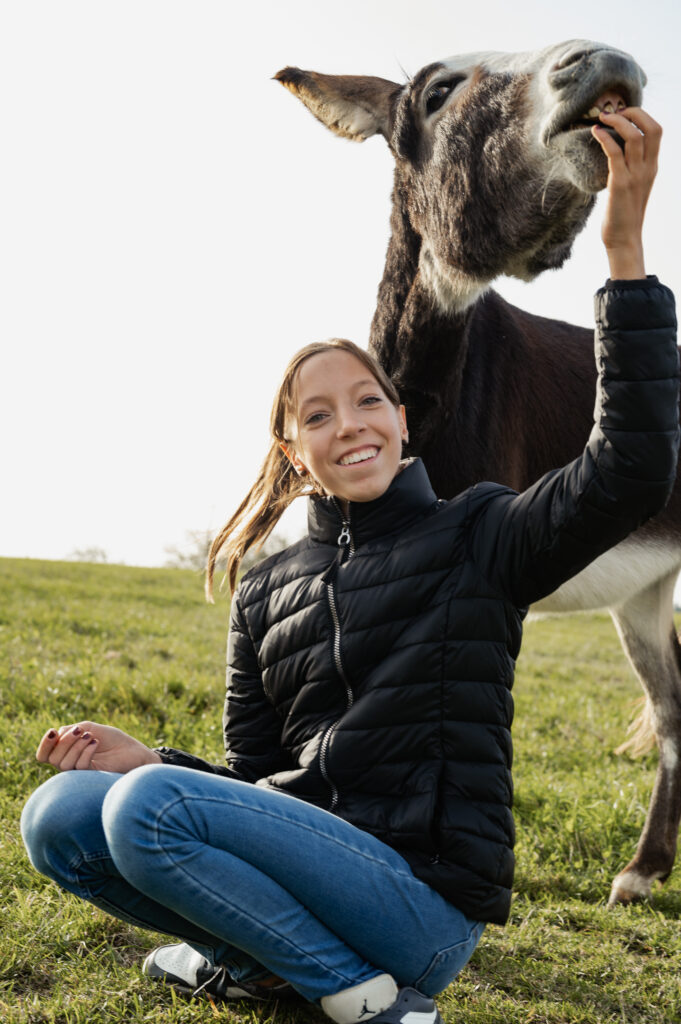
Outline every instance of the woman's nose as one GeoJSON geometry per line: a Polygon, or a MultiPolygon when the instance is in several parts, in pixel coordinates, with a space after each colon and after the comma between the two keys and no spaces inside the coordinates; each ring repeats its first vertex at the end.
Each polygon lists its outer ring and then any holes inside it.
{"type": "Polygon", "coordinates": [[[349,408],[340,411],[338,422],[338,437],[344,437],[351,436],[362,431],[364,428],[363,420],[356,410],[349,408]]]}

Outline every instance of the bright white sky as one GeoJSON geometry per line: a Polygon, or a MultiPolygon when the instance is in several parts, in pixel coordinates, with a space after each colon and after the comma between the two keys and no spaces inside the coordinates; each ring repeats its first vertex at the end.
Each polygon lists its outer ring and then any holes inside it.
{"type": "MultiPolygon", "coordinates": [[[[680,293],[678,182],[681,144],[678,104],[681,93],[681,20],[676,0],[604,4],[576,0],[561,6],[539,2],[411,0],[261,0],[254,4],[209,0],[7,0],[0,5],[0,177],[0,289],[2,486],[0,555],[63,558],[76,548],[100,546],[112,561],[153,565],[165,562],[165,545],[182,544],[186,531],[219,527],[249,487],[265,450],[269,407],[282,370],[292,352],[309,341],[340,334],[366,344],[388,236],[391,159],[381,138],[359,145],[333,138],[271,75],[288,63],[327,72],[374,74],[400,81],[434,59],[478,49],[527,50],[575,37],[609,42],[633,53],[649,74],[646,106],[666,128],[660,174],[648,213],[647,267],[680,293]]],[[[597,211],[567,267],[530,285],[506,281],[500,288],[511,301],[537,312],[590,325],[593,292],[606,276],[597,211]]]]}

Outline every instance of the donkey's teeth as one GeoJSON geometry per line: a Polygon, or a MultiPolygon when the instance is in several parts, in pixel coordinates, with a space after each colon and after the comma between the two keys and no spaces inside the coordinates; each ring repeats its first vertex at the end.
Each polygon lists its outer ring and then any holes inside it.
{"type": "Polygon", "coordinates": [[[585,117],[592,118],[598,118],[600,113],[599,107],[595,106],[590,109],[585,117]]]}

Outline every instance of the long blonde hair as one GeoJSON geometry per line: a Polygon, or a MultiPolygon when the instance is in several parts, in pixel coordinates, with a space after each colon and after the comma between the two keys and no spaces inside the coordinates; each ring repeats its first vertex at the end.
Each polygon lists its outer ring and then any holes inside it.
{"type": "Polygon", "coordinates": [[[309,344],[297,352],[289,362],[273,403],[270,419],[271,444],[256,481],[236,511],[216,536],[209,551],[206,573],[206,596],[209,601],[213,601],[213,578],[219,556],[226,558],[226,578],[233,594],[240,562],[250,548],[263,544],[286,509],[296,497],[323,493],[317,483],[309,477],[299,476],[280,446],[282,441],[290,445],[295,442],[286,437],[286,427],[296,420],[295,393],[297,374],[302,363],[312,356],[327,351],[340,350],[352,354],[369,370],[391,402],[398,407],[400,403],[399,396],[392,382],[380,365],[369,353],[349,340],[335,338],[328,341],[309,344]]]}

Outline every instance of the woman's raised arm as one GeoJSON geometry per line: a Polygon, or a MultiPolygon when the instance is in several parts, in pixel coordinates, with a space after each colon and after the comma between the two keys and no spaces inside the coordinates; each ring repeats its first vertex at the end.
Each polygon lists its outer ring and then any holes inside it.
{"type": "Polygon", "coordinates": [[[609,261],[611,279],[641,279],[646,277],[642,241],[642,228],[648,199],[656,175],[662,128],[652,117],[640,108],[627,108],[617,113],[601,112],[600,118],[604,126],[594,126],[592,133],[601,146],[608,162],[607,201],[601,232],[609,261]],[[613,128],[625,143],[623,149],[605,128],[613,128]]]}

